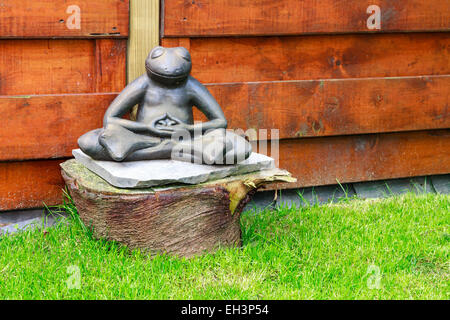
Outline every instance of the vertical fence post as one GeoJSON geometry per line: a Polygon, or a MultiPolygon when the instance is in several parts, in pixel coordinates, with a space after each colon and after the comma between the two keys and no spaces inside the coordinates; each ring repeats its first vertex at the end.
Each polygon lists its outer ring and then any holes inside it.
{"type": "Polygon", "coordinates": [[[129,83],[144,73],[145,69],[144,62],[150,50],[155,46],[159,44],[159,15],[160,9],[159,0],[130,0],[130,32],[128,42],[127,73],[127,82],[129,83]]]}

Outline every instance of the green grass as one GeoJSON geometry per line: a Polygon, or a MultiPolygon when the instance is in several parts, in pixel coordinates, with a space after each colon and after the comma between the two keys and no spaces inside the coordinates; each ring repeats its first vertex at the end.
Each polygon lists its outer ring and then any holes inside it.
{"type": "MultiPolygon", "coordinates": [[[[69,221],[44,231],[38,229],[0,238],[0,299],[449,299],[449,249],[450,195],[408,195],[373,201],[350,200],[335,204],[296,209],[284,209],[245,213],[242,218],[244,246],[240,249],[228,249],[188,260],[161,255],[152,258],[136,250],[131,252],[116,243],[94,240],[91,234],[74,215],[69,221]],[[80,280],[78,289],[74,284],[78,276],[80,280]]],[[[68,209],[75,210],[69,203],[68,209]]]]}

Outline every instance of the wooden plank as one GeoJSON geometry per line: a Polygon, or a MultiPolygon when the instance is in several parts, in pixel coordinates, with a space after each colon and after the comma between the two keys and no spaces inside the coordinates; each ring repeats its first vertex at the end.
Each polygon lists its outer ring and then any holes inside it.
{"type": "Polygon", "coordinates": [[[125,84],[126,52],[126,40],[104,39],[100,40],[0,40],[0,82],[0,95],[46,94],[69,93],[105,92],[114,92],[122,90],[125,84]]]}
{"type": "Polygon", "coordinates": [[[123,38],[128,36],[128,0],[101,0],[97,1],[85,0],[78,0],[74,2],[65,1],[45,0],[36,1],[34,0],[3,0],[0,9],[0,38],[48,38],[65,37],[69,38],[88,37],[121,37],[123,38]]]}
{"type": "MultiPolygon", "coordinates": [[[[280,139],[302,137],[336,135],[446,128],[450,127],[450,117],[448,88],[450,84],[450,75],[429,77],[396,78],[390,79],[366,79],[255,83],[237,84],[207,85],[223,108],[231,128],[252,129],[268,129],[270,138],[270,129],[279,129],[280,139]]],[[[101,127],[103,114],[116,94],[79,94],[24,96],[14,97],[0,96],[0,113],[4,117],[0,131],[0,160],[38,159],[70,156],[78,137],[89,130],[101,127]]]]}
{"type": "MultiPolygon", "coordinates": [[[[229,123],[229,128],[254,129],[279,129],[280,139],[302,137],[340,135],[446,128],[450,128],[450,97],[448,88],[450,87],[450,75],[444,76],[433,76],[331,80],[321,80],[216,84],[206,85],[222,107],[229,123]]],[[[196,120],[206,120],[197,111],[196,120]]]]}
{"type": "Polygon", "coordinates": [[[450,33],[393,33],[389,34],[361,34],[267,37],[227,38],[192,38],[189,43],[182,38],[162,38],[162,44],[167,47],[189,46],[193,64],[192,75],[203,83],[294,80],[330,79],[376,77],[385,77],[450,74],[450,33]]]}
{"type": "MultiPolygon", "coordinates": [[[[279,164],[280,168],[288,170],[298,181],[293,184],[281,184],[270,186],[269,189],[303,187],[341,183],[348,183],[360,181],[367,181],[450,173],[450,129],[444,130],[395,133],[331,137],[321,138],[309,138],[285,140],[279,141],[279,153],[280,157],[279,164]]],[[[273,155],[269,145],[268,155],[273,155]]]]}
{"type": "Polygon", "coordinates": [[[151,49],[159,44],[159,15],[160,9],[159,4],[160,0],[132,0],[130,4],[130,35],[128,43],[128,55],[127,70],[128,82],[132,81],[141,75],[145,73],[145,61],[151,49]]]}
{"type": "Polygon", "coordinates": [[[0,113],[3,119],[0,128],[0,160],[14,160],[70,157],[72,149],[77,148],[77,138],[89,130],[101,127],[103,115],[112,100],[117,96],[113,93],[106,94],[84,94],[48,95],[21,97],[14,98],[7,96],[0,97],[0,113]]]}
{"type": "MultiPolygon", "coordinates": [[[[145,67],[145,61],[152,48],[159,45],[159,28],[160,0],[132,0],[130,4],[130,35],[128,43],[127,66],[127,78],[128,84],[146,72],[145,67]]],[[[137,107],[135,107],[130,117],[132,119],[136,119],[137,107]]]]}
{"type": "Polygon", "coordinates": [[[248,35],[279,35],[329,33],[413,31],[448,31],[450,27],[450,9],[448,1],[434,0],[425,1],[421,0],[360,0],[356,1],[348,0],[306,0],[302,1],[282,0],[277,1],[267,0],[197,0],[193,1],[177,0],[164,1],[163,33],[165,37],[227,36],[248,35]],[[380,24],[379,29],[368,29],[368,20],[374,11],[367,9],[374,4],[380,8],[380,24]]]}
{"type": "MultiPolygon", "coordinates": [[[[294,184],[281,184],[275,185],[271,188],[290,188],[329,184],[352,182],[438,174],[450,173],[450,130],[428,131],[335,137],[295,139],[280,141],[280,167],[289,170],[299,181],[294,184]]],[[[42,206],[43,201],[48,205],[61,203],[63,183],[61,179],[59,164],[62,160],[46,160],[41,161],[7,162],[0,163],[0,210],[8,210],[42,206]]],[[[273,155],[270,149],[267,155],[273,155]]]]}
{"type": "Polygon", "coordinates": [[[126,86],[126,60],[127,44],[126,40],[120,40],[100,39],[96,41],[95,57],[96,69],[95,75],[96,81],[95,92],[119,92],[126,86]]]}
{"type": "MultiPolygon", "coordinates": [[[[192,38],[182,38],[178,37],[176,38],[161,38],[161,45],[165,47],[183,47],[187,49],[191,53],[191,57],[192,59],[192,54],[190,45],[191,41],[202,40],[217,39],[220,43],[221,39],[229,39],[227,38],[196,38],[198,39],[192,38]]],[[[197,48],[196,52],[200,51],[197,48]]],[[[242,39],[246,39],[248,38],[244,38],[242,39]]]]}
{"type": "Polygon", "coordinates": [[[64,184],[60,172],[59,163],[65,160],[45,160],[43,161],[3,162],[0,162],[0,210],[7,210],[43,207],[45,202],[46,205],[54,205],[62,203],[62,191],[64,184]]]}

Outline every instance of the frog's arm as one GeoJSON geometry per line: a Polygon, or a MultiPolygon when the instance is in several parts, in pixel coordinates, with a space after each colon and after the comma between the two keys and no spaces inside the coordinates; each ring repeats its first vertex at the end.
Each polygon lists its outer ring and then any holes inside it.
{"type": "Polygon", "coordinates": [[[207,117],[209,121],[199,124],[190,126],[189,131],[201,130],[200,129],[204,132],[208,130],[214,129],[225,128],[227,127],[227,121],[223,112],[220,106],[214,98],[206,88],[202,84],[192,77],[189,77],[189,93],[191,96],[191,102],[207,117]]]}
{"type": "Polygon", "coordinates": [[[108,124],[118,124],[136,133],[141,132],[149,132],[149,128],[147,125],[134,121],[121,118],[131,111],[132,107],[137,104],[143,99],[148,85],[148,77],[144,74],[126,86],[123,90],[112,102],[105,113],[103,120],[103,125],[105,129],[108,124]]]}

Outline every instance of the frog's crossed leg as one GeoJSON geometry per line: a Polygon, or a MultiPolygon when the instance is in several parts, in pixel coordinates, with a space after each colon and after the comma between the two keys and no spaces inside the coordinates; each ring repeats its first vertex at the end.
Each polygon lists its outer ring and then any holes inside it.
{"type": "Polygon", "coordinates": [[[135,151],[146,148],[153,147],[160,145],[162,141],[161,138],[145,135],[135,133],[117,124],[108,124],[106,127],[90,131],[83,135],[78,139],[78,143],[82,151],[97,160],[107,160],[122,161],[135,151]]]}
{"type": "Polygon", "coordinates": [[[157,159],[171,159],[196,163],[213,164],[231,164],[239,162],[248,157],[251,152],[251,146],[244,138],[224,129],[211,130],[203,135],[200,135],[191,139],[180,140],[176,139],[164,139],[135,133],[116,124],[108,124],[105,129],[98,129],[91,131],[80,137],[79,142],[80,148],[94,159],[98,160],[131,161],[157,159]]]}
{"type": "Polygon", "coordinates": [[[238,163],[248,158],[251,152],[251,144],[249,144],[245,138],[224,129],[215,129],[207,132],[203,135],[198,136],[191,140],[186,141],[176,142],[173,146],[171,154],[171,159],[197,163],[222,165],[238,163]]]}

